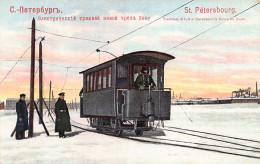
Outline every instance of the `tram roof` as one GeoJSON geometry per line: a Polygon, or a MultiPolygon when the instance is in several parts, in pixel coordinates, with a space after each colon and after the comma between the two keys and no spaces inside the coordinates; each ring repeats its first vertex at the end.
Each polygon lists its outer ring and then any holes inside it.
{"type": "Polygon", "coordinates": [[[163,52],[155,51],[134,51],[136,52],[127,53],[129,54],[124,54],[118,57],[113,59],[100,64],[93,67],[92,67],[80,72],[80,73],[84,73],[86,71],[90,69],[94,69],[96,67],[100,66],[104,64],[106,64],[115,60],[119,60],[127,58],[131,58],[137,56],[145,56],[149,57],[154,58],[165,61],[165,62],[169,60],[175,59],[175,57],[169,54],[163,52]]]}

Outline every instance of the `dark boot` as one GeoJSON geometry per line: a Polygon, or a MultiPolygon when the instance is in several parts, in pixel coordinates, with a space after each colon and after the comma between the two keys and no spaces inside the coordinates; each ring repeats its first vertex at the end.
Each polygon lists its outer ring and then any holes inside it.
{"type": "Polygon", "coordinates": [[[17,131],[16,130],[15,135],[16,140],[19,140],[19,132],[17,131]]]}
{"type": "Polygon", "coordinates": [[[16,140],[21,140],[21,132],[20,131],[16,131],[16,140]]]}
{"type": "Polygon", "coordinates": [[[59,132],[59,138],[62,138],[62,132],[59,132]]]}
{"type": "Polygon", "coordinates": [[[21,133],[21,139],[25,139],[25,131],[24,131],[22,132],[21,133]]]}
{"type": "Polygon", "coordinates": [[[62,132],[62,137],[64,138],[68,137],[65,135],[65,132],[62,132]]]}

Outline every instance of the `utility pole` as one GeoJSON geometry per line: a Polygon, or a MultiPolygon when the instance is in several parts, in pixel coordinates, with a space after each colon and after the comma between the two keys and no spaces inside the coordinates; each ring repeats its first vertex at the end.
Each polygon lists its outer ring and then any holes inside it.
{"type": "Polygon", "coordinates": [[[256,97],[258,97],[258,86],[256,81],[256,97]]]}
{"type": "Polygon", "coordinates": [[[49,112],[49,116],[50,114],[50,103],[51,99],[50,101],[51,97],[51,84],[52,84],[50,80],[50,82],[49,95],[49,110],[48,108],[49,112]]]}
{"type": "MultiPolygon", "coordinates": [[[[39,47],[39,112],[42,119],[43,117],[43,93],[42,89],[43,85],[42,80],[43,80],[42,75],[42,42],[44,39],[44,37],[43,37],[40,42],[39,47]]],[[[39,119],[39,124],[42,124],[41,119],[39,119]]]]}
{"type": "Polygon", "coordinates": [[[73,99],[72,100],[72,110],[74,110],[74,106],[73,99]]]}
{"type": "Polygon", "coordinates": [[[33,125],[34,109],[34,80],[35,74],[34,76],[35,70],[35,20],[33,17],[32,23],[31,40],[31,65],[30,82],[30,102],[29,119],[29,130],[28,137],[33,137],[33,125]]]}
{"type": "Polygon", "coordinates": [[[76,110],[77,112],[77,102],[75,97],[75,102],[76,110]]]}
{"type": "Polygon", "coordinates": [[[52,89],[52,107],[54,107],[54,102],[55,104],[54,99],[54,94],[52,89]]]}

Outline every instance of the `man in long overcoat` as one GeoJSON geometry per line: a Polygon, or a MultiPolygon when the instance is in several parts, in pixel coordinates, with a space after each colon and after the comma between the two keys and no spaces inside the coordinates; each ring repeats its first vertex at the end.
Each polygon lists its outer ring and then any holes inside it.
{"type": "Polygon", "coordinates": [[[63,138],[68,137],[65,134],[65,132],[67,132],[71,131],[70,117],[67,105],[66,106],[66,101],[64,99],[64,92],[60,93],[59,94],[59,98],[57,102],[55,104],[55,111],[56,117],[55,128],[55,132],[59,132],[59,138],[63,138]]]}
{"type": "Polygon", "coordinates": [[[20,94],[20,98],[18,102],[16,104],[17,121],[16,126],[16,139],[18,140],[25,139],[25,131],[28,130],[28,113],[26,104],[25,100],[26,96],[25,94],[20,94]]]}

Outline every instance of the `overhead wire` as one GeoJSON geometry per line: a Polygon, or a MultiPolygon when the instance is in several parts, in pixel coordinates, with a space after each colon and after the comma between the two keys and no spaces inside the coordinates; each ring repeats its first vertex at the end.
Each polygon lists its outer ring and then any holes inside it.
{"type": "Polygon", "coordinates": [[[12,71],[18,63],[23,57],[26,53],[31,47],[30,45],[23,53],[15,63],[5,76],[1,81],[0,84],[1,85],[7,77],[12,71]]]}
{"type": "Polygon", "coordinates": [[[65,79],[63,86],[61,90],[61,92],[64,88],[67,80],[68,72],[69,68],[67,67],[65,79]]]}
{"type": "Polygon", "coordinates": [[[135,32],[142,29],[143,28],[150,25],[166,16],[180,9],[185,6],[194,1],[195,0],[192,0],[184,4],[173,10],[172,10],[169,12],[154,20],[142,26],[140,26],[140,27],[125,34],[117,38],[102,46],[97,49],[105,48],[104,47],[117,41],[135,32]]]}
{"type": "MultiPolygon", "coordinates": [[[[172,13],[185,6],[194,1],[195,0],[192,0],[188,2],[171,11],[156,19],[151,22],[148,23],[136,29],[121,36],[109,42],[108,42],[95,50],[96,51],[93,51],[85,57],[83,58],[85,58],[93,54],[97,51],[97,52],[101,52],[100,51],[99,49],[103,48],[108,45],[117,41],[139,30],[155,22],[172,13]]],[[[188,42],[205,33],[219,26],[225,22],[222,22],[202,32],[187,40],[171,48],[166,50],[165,52],[184,44],[188,42]]],[[[260,3],[258,1],[258,3],[246,9],[232,17],[230,19],[234,18],[248,10],[254,7],[260,3]]],[[[64,86],[65,86],[67,77],[67,70],[65,80],[63,87],[64,86]]],[[[73,66],[72,64],[71,66],[67,67],[65,68],[68,68],[66,69],[74,67],[73,66]]],[[[186,113],[185,113],[186,115],[192,123],[192,120],[188,117],[186,113]]],[[[64,87],[62,89],[63,91],[64,87]]]]}
{"type": "Polygon", "coordinates": [[[194,1],[195,0],[192,0],[188,2],[169,12],[154,20],[142,26],[140,26],[140,27],[129,32],[111,41],[109,41],[105,44],[99,47],[95,50],[90,53],[86,56],[80,59],[79,62],[75,63],[74,65],[80,62],[84,59],[95,53],[96,51],[99,52],[96,50],[100,50],[100,49],[105,47],[125,37],[137,31],[142,29],[147,26],[148,26],[168,15],[180,9],[185,6],[194,1]]]}
{"type": "Polygon", "coordinates": [[[43,62],[43,64],[51,65],[59,67],[68,68],[87,68],[85,67],[79,67],[65,66],[52,63],[43,62]]]}
{"type": "MultiPolygon", "coordinates": [[[[18,59],[12,67],[1,81],[0,84],[1,85],[7,77],[12,71],[18,63],[20,60],[21,62],[21,60],[23,57],[31,47],[32,46],[29,46],[18,59]]],[[[42,37],[38,37],[35,41],[36,42],[38,42],[36,41],[42,37]]]]}
{"type": "MultiPolygon", "coordinates": [[[[49,32],[39,29],[34,29],[37,31],[45,33],[56,36],[61,37],[73,39],[82,40],[90,41],[94,42],[103,43],[108,43],[109,41],[106,42],[98,40],[91,39],[85,38],[76,37],[63,35],[55,33],[49,32]]],[[[30,27],[29,29],[31,29],[30,27]]]]}
{"type": "MultiPolygon", "coordinates": [[[[176,48],[192,40],[205,33],[213,29],[214,29],[219,26],[223,24],[224,23],[226,22],[222,22],[218,24],[206,30],[205,30],[198,34],[194,36],[193,37],[186,40],[164,51],[165,52],[166,52],[176,48]]],[[[260,2],[257,3],[252,6],[251,6],[248,8],[242,11],[230,18],[228,19],[232,19],[245,12],[258,5],[260,2]]]]}

